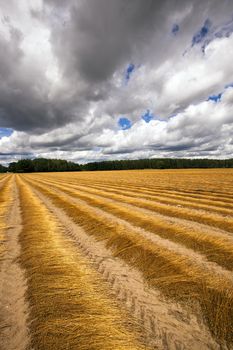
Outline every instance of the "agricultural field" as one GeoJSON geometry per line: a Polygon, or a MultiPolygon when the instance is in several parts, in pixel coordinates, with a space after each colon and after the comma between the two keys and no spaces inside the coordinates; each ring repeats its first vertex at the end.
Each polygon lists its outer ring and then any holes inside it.
{"type": "Polygon", "coordinates": [[[85,350],[170,349],[233,349],[233,170],[229,169],[195,170],[160,170],[16,174],[0,175],[0,350],[53,349],[85,350]]]}

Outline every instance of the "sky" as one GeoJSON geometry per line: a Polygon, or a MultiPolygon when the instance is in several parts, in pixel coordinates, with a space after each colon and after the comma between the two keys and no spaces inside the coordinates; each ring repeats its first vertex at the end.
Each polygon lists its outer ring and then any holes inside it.
{"type": "Polygon", "coordinates": [[[47,0],[0,0],[0,163],[4,164],[24,158],[60,158],[82,163],[101,160],[170,157],[207,158],[233,158],[233,0],[47,0]]]}

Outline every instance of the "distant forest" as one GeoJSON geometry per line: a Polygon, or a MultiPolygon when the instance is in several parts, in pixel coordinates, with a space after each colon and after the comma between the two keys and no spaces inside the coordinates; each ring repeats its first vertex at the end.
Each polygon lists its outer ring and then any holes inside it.
{"type": "Polygon", "coordinates": [[[149,159],[127,160],[122,160],[93,162],[81,165],[73,162],[57,159],[52,159],[38,158],[33,160],[25,159],[10,163],[8,167],[0,165],[0,173],[9,172],[17,173],[40,172],[51,172],[74,171],[89,171],[118,170],[141,169],[172,169],[195,168],[233,168],[233,159],[220,160],[218,159],[184,159],[165,158],[149,159]]]}

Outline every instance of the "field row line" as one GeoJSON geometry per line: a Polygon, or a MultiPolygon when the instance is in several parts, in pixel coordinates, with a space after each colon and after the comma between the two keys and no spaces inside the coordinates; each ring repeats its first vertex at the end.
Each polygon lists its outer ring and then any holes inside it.
{"type": "MultiPolygon", "coordinates": [[[[103,181],[91,181],[90,185],[90,181],[78,178],[74,179],[69,179],[70,176],[68,174],[68,180],[66,176],[66,180],[65,178],[56,176],[57,181],[62,182],[73,184],[80,184],[84,186],[96,188],[101,188],[105,190],[115,190],[119,191],[119,189],[123,191],[127,191],[133,193],[137,192],[137,194],[148,195],[149,197],[157,199],[158,195],[159,196],[169,199],[178,199],[185,202],[186,201],[192,203],[198,203],[206,204],[210,203],[214,207],[221,207],[225,208],[228,204],[229,208],[233,207],[233,197],[228,198],[224,197],[214,196],[214,194],[210,195],[196,195],[191,192],[186,191],[182,193],[180,190],[168,190],[165,188],[158,188],[157,190],[143,186],[139,186],[127,184],[109,184],[103,181]]],[[[52,179],[55,181],[55,178],[52,179]]],[[[229,191],[227,194],[229,195],[229,191]]]]}
{"type": "MultiPolygon", "coordinates": [[[[83,184],[79,181],[78,184],[95,189],[102,189],[108,192],[119,193],[126,193],[132,197],[136,197],[147,199],[155,200],[159,202],[170,203],[186,205],[195,208],[202,208],[208,210],[217,210],[223,208],[223,213],[230,213],[230,209],[226,210],[228,208],[233,208],[233,199],[231,203],[227,202],[214,200],[214,202],[212,197],[211,200],[206,199],[193,198],[189,195],[185,196],[181,196],[175,193],[167,193],[162,190],[157,191],[152,193],[150,190],[144,190],[131,187],[130,189],[126,186],[122,186],[120,189],[112,186],[101,185],[83,184]]],[[[74,185],[78,183],[74,181],[72,182],[66,182],[74,185]]]]}
{"type": "Polygon", "coordinates": [[[208,212],[215,212],[218,214],[226,216],[227,215],[232,216],[233,208],[233,200],[232,204],[221,202],[215,202],[207,200],[193,199],[188,197],[184,198],[180,198],[174,194],[170,195],[164,194],[160,191],[156,194],[152,194],[149,190],[145,191],[133,188],[129,190],[127,186],[119,188],[112,186],[89,184],[82,183],[82,181],[73,181],[61,179],[56,181],[54,178],[53,183],[70,185],[71,186],[77,186],[95,191],[101,191],[104,193],[109,194],[113,193],[114,194],[125,195],[132,198],[149,200],[153,202],[156,202],[173,206],[183,207],[187,208],[200,210],[204,210],[208,212]]]}
{"type": "Polygon", "coordinates": [[[232,328],[233,316],[232,303],[233,297],[232,280],[229,280],[222,276],[209,274],[209,270],[205,272],[197,266],[191,265],[186,258],[180,256],[158,245],[149,243],[145,238],[125,229],[120,223],[108,222],[104,216],[96,215],[96,211],[86,205],[76,204],[69,197],[60,194],[47,185],[39,185],[37,181],[30,181],[39,192],[49,197],[55,205],[62,209],[79,225],[89,234],[94,236],[98,240],[104,241],[107,248],[111,249],[113,255],[122,259],[140,271],[143,275],[147,283],[153,288],[160,289],[165,295],[178,301],[181,300],[185,301],[190,300],[197,303],[201,306],[204,317],[214,335],[220,339],[226,339],[232,342],[232,328]]]}
{"type": "MultiPolygon", "coordinates": [[[[76,181],[82,181],[84,185],[92,184],[96,184],[102,186],[110,186],[114,187],[118,189],[126,186],[133,190],[137,189],[138,191],[142,190],[151,193],[162,193],[160,192],[173,194],[180,196],[186,196],[195,198],[199,199],[204,198],[209,198],[210,200],[217,201],[222,199],[224,202],[227,201],[232,204],[233,200],[233,191],[231,186],[225,191],[218,191],[215,186],[214,192],[206,190],[194,189],[192,184],[189,183],[190,190],[187,189],[187,184],[184,188],[181,183],[178,188],[177,184],[170,185],[169,188],[167,181],[164,185],[158,184],[156,186],[153,184],[149,184],[145,185],[145,183],[141,184],[132,183],[124,180],[126,179],[122,177],[122,181],[117,180],[113,182],[108,181],[107,177],[103,176],[103,180],[96,180],[93,176],[85,178],[81,176],[83,174],[75,174],[76,181]]],[[[66,174],[66,181],[68,177],[68,179],[73,180],[73,176],[72,172],[71,174],[66,174]]],[[[59,174],[55,174],[55,177],[62,181],[63,176],[59,174]]],[[[47,174],[47,178],[50,178],[54,180],[54,175],[53,177],[49,174],[47,174]]],[[[211,183],[206,183],[206,188],[208,188],[211,183]]],[[[43,177],[40,173],[36,175],[43,177]]],[[[224,185],[221,182],[221,189],[224,185]]],[[[192,181],[190,178],[190,182],[192,181]]]]}
{"type": "MultiPolygon", "coordinates": [[[[137,207],[147,209],[163,215],[174,217],[191,221],[195,221],[199,223],[215,227],[228,232],[231,233],[233,232],[233,216],[224,216],[220,214],[213,214],[209,212],[201,210],[194,209],[190,209],[185,207],[174,206],[153,201],[145,199],[135,198],[130,197],[124,194],[107,193],[101,190],[97,190],[100,195],[105,198],[114,199],[123,203],[131,204],[137,207]]],[[[83,191],[87,192],[91,192],[92,189],[82,188],[83,191]]],[[[73,188],[77,188],[78,190],[79,185],[69,185],[73,188]]],[[[54,180],[50,182],[54,185],[54,180]]],[[[44,179],[40,181],[45,181],[44,179]]]]}
{"type": "Polygon", "coordinates": [[[188,349],[195,347],[196,348],[209,349],[210,344],[214,348],[219,349],[201,320],[201,316],[197,318],[189,311],[185,310],[182,306],[177,303],[168,302],[156,291],[144,286],[144,281],[140,273],[120,259],[112,256],[111,251],[105,247],[103,243],[87,233],[79,226],[60,208],[53,204],[49,198],[34,188],[32,187],[33,191],[42,202],[66,229],[66,234],[73,238],[77,244],[79,249],[87,256],[92,265],[103,277],[108,283],[113,293],[120,302],[138,321],[143,328],[143,334],[145,338],[145,342],[154,349],[169,349],[173,347],[188,349]]]}
{"type": "Polygon", "coordinates": [[[21,206],[23,223],[23,233],[19,236],[22,249],[21,262],[27,272],[28,284],[27,297],[29,301],[31,318],[30,322],[31,344],[32,349],[64,349],[64,345],[70,349],[84,349],[91,348],[107,350],[116,348],[120,350],[127,349],[146,349],[141,343],[137,328],[124,310],[120,309],[110,294],[107,287],[79,251],[70,238],[66,236],[62,226],[39,199],[19,177],[17,181],[21,206]]]}
{"type": "Polygon", "coordinates": [[[233,269],[233,240],[230,236],[222,234],[219,232],[206,232],[202,229],[182,227],[176,222],[172,224],[165,219],[154,215],[154,213],[142,211],[133,206],[128,204],[126,205],[115,201],[115,200],[103,198],[100,196],[87,194],[84,192],[74,190],[73,187],[68,188],[68,186],[56,185],[55,184],[40,181],[41,183],[49,185],[50,187],[59,189],[72,196],[83,201],[94,208],[98,208],[129,222],[134,226],[138,226],[156,235],[187,247],[203,254],[211,261],[215,262],[229,270],[233,269]]]}
{"type": "MultiPolygon", "coordinates": [[[[126,231],[129,230],[135,233],[136,236],[142,236],[147,239],[152,243],[158,244],[162,247],[184,257],[195,264],[215,274],[224,274],[225,272],[226,277],[232,279],[232,273],[213,263],[207,260],[206,256],[199,253],[177,242],[174,242],[166,238],[165,239],[158,234],[136,225],[135,208],[132,209],[132,223],[130,223],[128,216],[130,212],[128,206],[126,206],[125,211],[123,205],[118,205],[113,201],[99,202],[95,195],[93,198],[90,196],[82,198],[82,194],[67,189],[62,186],[53,185],[49,184],[49,188],[53,190],[57,195],[64,196],[77,205],[86,207],[86,211],[93,211],[96,215],[104,217],[106,221],[113,222],[114,225],[121,224],[126,231]],[[123,215],[119,215],[119,210],[120,212],[123,215]],[[127,215],[124,217],[123,212],[127,215]]],[[[47,187],[46,183],[37,181],[36,184],[43,187],[47,187]]],[[[140,218],[145,218],[145,213],[142,212],[140,218]]],[[[228,245],[233,243],[232,238],[227,243],[228,245]]],[[[29,180],[29,182],[35,184],[29,180]]]]}
{"type": "Polygon", "coordinates": [[[10,205],[12,200],[10,194],[12,184],[9,178],[7,180],[6,176],[0,183],[0,267],[1,265],[1,261],[2,261],[5,250],[5,232],[7,228],[7,216],[10,205]]]}
{"type": "Polygon", "coordinates": [[[26,283],[24,272],[19,263],[20,253],[20,246],[18,242],[18,237],[21,230],[21,224],[19,206],[17,195],[17,190],[13,177],[8,177],[3,189],[1,187],[0,196],[0,206],[4,206],[4,214],[1,218],[3,227],[0,228],[0,235],[3,240],[4,247],[0,269],[0,345],[1,350],[25,350],[29,344],[29,340],[27,324],[28,308],[27,302],[25,301],[26,283]]]}

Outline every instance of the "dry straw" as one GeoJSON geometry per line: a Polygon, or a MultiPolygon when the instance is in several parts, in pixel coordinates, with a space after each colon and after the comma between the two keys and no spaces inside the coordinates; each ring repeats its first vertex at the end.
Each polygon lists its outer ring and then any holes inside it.
{"type": "Polygon", "coordinates": [[[158,288],[167,296],[194,308],[200,305],[202,310],[203,317],[213,334],[219,341],[231,343],[233,340],[232,328],[233,320],[233,287],[232,282],[225,279],[224,276],[216,276],[210,273],[192,265],[184,258],[153,243],[153,244],[145,239],[126,229],[121,224],[107,221],[105,217],[97,216],[94,210],[86,205],[76,205],[65,197],[60,195],[47,186],[33,182],[33,186],[53,200],[54,204],[63,209],[74,221],[85,229],[88,234],[94,235],[96,239],[104,241],[107,247],[111,249],[113,255],[122,258],[129,264],[135,267],[141,271],[146,281],[151,287],[158,288]]]}
{"type": "Polygon", "coordinates": [[[27,296],[29,301],[31,320],[30,326],[32,343],[31,347],[35,350],[41,349],[98,350],[122,350],[145,349],[139,343],[137,329],[131,324],[127,315],[115,303],[108,294],[106,287],[94,271],[87,264],[85,260],[78,252],[72,241],[65,236],[53,217],[29,189],[18,178],[23,224],[23,229],[20,236],[21,252],[21,262],[27,272],[28,288],[27,296]]]}
{"type": "MultiPolygon", "coordinates": [[[[229,208],[233,209],[233,200],[228,200],[230,199],[224,197],[220,198],[217,196],[204,195],[181,192],[177,190],[165,190],[167,189],[159,190],[150,190],[141,186],[136,187],[132,187],[124,185],[112,185],[89,183],[83,183],[79,180],[78,184],[82,185],[89,188],[98,189],[104,190],[108,192],[112,192],[118,194],[126,194],[131,197],[136,198],[148,199],[154,201],[162,202],[163,201],[168,204],[174,203],[175,205],[179,203],[188,207],[199,209],[202,209],[210,211],[216,210],[216,212],[221,212],[223,208],[223,213],[227,213],[229,208]]],[[[78,181],[68,181],[69,184],[75,185],[78,181]]],[[[61,179],[59,182],[63,182],[61,179]]]]}
{"type": "Polygon", "coordinates": [[[228,216],[226,216],[226,211],[224,212],[225,216],[221,215],[220,216],[221,212],[213,213],[200,211],[196,209],[192,209],[187,207],[178,207],[179,202],[175,201],[176,205],[171,206],[172,202],[171,201],[166,203],[159,203],[159,200],[153,201],[145,200],[138,198],[130,198],[129,196],[116,194],[112,193],[102,193],[103,197],[117,200],[128,204],[132,204],[140,208],[148,209],[159,213],[163,215],[167,215],[172,216],[183,219],[193,220],[197,222],[209,225],[231,232],[233,231],[233,219],[230,215],[230,210],[227,211],[228,216]]]}
{"type": "Polygon", "coordinates": [[[216,197],[212,197],[208,199],[208,196],[203,198],[197,198],[193,197],[190,193],[183,194],[179,194],[179,192],[173,191],[168,192],[159,190],[155,191],[155,190],[142,189],[141,186],[137,188],[132,188],[127,185],[107,185],[103,183],[102,184],[84,183],[80,180],[77,187],[77,181],[68,181],[64,179],[60,178],[58,182],[52,179],[53,183],[65,183],[66,185],[70,185],[93,192],[93,193],[98,192],[97,193],[123,195],[130,198],[143,199],[154,201],[165,204],[177,206],[178,205],[188,208],[205,210],[212,213],[215,212],[219,214],[228,215],[232,215],[233,206],[233,202],[225,199],[221,201],[216,197]]]}
{"type": "Polygon", "coordinates": [[[104,195],[102,199],[99,195],[89,194],[89,191],[79,190],[77,192],[76,187],[64,186],[46,182],[42,182],[48,185],[60,189],[64,192],[78,198],[95,207],[97,207],[126,220],[136,226],[139,226],[146,230],[154,233],[162,237],[181,244],[196,251],[200,252],[206,256],[209,260],[217,263],[226,269],[233,270],[233,240],[226,234],[219,232],[219,234],[205,234],[202,230],[197,228],[193,230],[184,226],[169,223],[167,220],[160,218],[148,213],[138,211],[137,208],[129,207],[125,207],[121,202],[117,201],[112,202],[105,199],[104,195]]]}
{"type": "MultiPolygon", "coordinates": [[[[116,171],[112,172],[107,171],[97,172],[65,173],[65,175],[60,173],[52,174],[46,174],[46,179],[63,181],[66,183],[70,182],[78,184],[83,184],[87,186],[92,185],[99,185],[103,188],[109,187],[114,187],[118,189],[127,187],[128,188],[138,192],[145,191],[149,194],[156,194],[154,195],[169,193],[175,194],[176,197],[181,195],[187,198],[210,199],[215,206],[216,200],[221,200],[227,203],[233,204],[233,189],[232,185],[233,177],[233,173],[232,169],[225,169],[214,171],[212,169],[204,170],[183,170],[160,171],[116,171]]],[[[41,178],[45,178],[42,174],[41,178]]]]}

